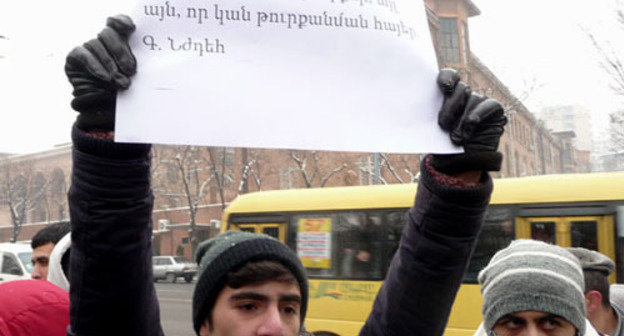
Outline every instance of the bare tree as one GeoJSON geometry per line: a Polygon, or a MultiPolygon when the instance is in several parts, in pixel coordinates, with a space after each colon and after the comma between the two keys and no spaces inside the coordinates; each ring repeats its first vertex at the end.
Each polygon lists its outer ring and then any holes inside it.
{"type": "Polygon", "coordinates": [[[151,178],[154,180],[159,178],[161,173],[159,169],[162,163],[162,157],[165,151],[166,147],[159,145],[152,145],[151,150],[150,157],[151,155],[150,174],[151,178]]]}
{"type": "Polygon", "coordinates": [[[401,177],[397,172],[392,163],[389,159],[387,154],[383,153],[380,153],[381,161],[382,166],[386,168],[396,180],[400,183],[404,183],[403,179],[401,177]]]}
{"type": "Polygon", "coordinates": [[[364,182],[364,184],[372,184],[379,183],[387,186],[388,182],[384,176],[381,172],[381,167],[378,175],[375,170],[373,165],[368,162],[363,163],[365,164],[358,164],[358,168],[361,174],[363,174],[365,178],[369,182],[364,182]],[[376,177],[377,182],[374,181],[376,177]]]}
{"type": "Polygon", "coordinates": [[[160,147],[152,152],[155,169],[153,168],[152,175],[155,179],[155,190],[163,197],[168,199],[170,203],[176,204],[179,199],[188,207],[189,222],[190,226],[189,233],[189,238],[193,252],[196,249],[198,242],[196,231],[196,218],[199,206],[206,196],[206,190],[213,178],[213,176],[207,168],[208,164],[207,160],[201,147],[191,146],[174,146],[172,147],[160,147]],[[160,172],[163,169],[167,169],[165,173],[160,172]]]}
{"type": "Polygon", "coordinates": [[[16,242],[21,230],[22,225],[26,222],[27,216],[31,211],[39,206],[46,193],[47,185],[46,181],[39,178],[33,183],[34,174],[32,168],[25,164],[15,164],[7,160],[0,164],[0,203],[5,205],[9,208],[13,229],[11,242],[16,242]]]}
{"type": "Polygon", "coordinates": [[[315,151],[289,150],[289,155],[295,162],[297,165],[297,169],[304,182],[305,188],[312,188],[317,180],[318,182],[317,187],[324,187],[329,180],[335,175],[344,169],[348,166],[345,162],[335,167],[330,169],[323,174],[321,171],[320,164],[319,153],[315,151]]]}
{"type": "Polygon", "coordinates": [[[405,156],[400,156],[400,159],[403,165],[403,171],[407,174],[409,178],[409,182],[407,183],[414,183],[418,181],[420,174],[420,161],[422,158],[419,154],[418,157],[417,155],[418,159],[416,166],[411,165],[405,156]]]}
{"type": "MultiPolygon", "coordinates": [[[[624,95],[624,66],[616,49],[610,41],[601,42],[597,36],[587,28],[581,26],[581,28],[588,37],[589,38],[600,57],[599,65],[611,79],[610,87],[619,95],[624,95]]],[[[619,24],[624,28],[624,10],[621,9],[616,11],[619,24]]]]}
{"type": "MultiPolygon", "coordinates": [[[[610,79],[610,88],[618,95],[624,97],[624,64],[621,58],[621,54],[613,44],[612,41],[601,41],[590,29],[581,26],[581,28],[589,38],[595,49],[598,53],[600,58],[599,64],[610,79]]],[[[624,110],[620,110],[613,112],[609,115],[609,150],[613,152],[619,152],[624,150],[624,110]]],[[[620,28],[624,30],[624,3],[621,1],[617,1],[617,6],[620,8],[615,11],[616,18],[620,28]]]]}
{"type": "Polygon", "coordinates": [[[50,209],[50,217],[52,217],[52,213],[56,212],[56,216],[58,220],[63,220],[67,219],[68,215],[67,211],[68,207],[67,198],[67,185],[65,177],[65,174],[61,168],[55,168],[52,172],[50,178],[48,189],[48,197],[50,201],[51,205],[50,206],[54,208],[54,210],[50,209]]]}
{"type": "MultiPolygon", "coordinates": [[[[377,178],[379,182],[384,185],[390,183],[386,177],[383,170],[387,170],[394,181],[402,184],[405,183],[413,183],[417,181],[418,177],[419,169],[418,165],[415,166],[411,164],[409,158],[413,155],[403,154],[393,154],[379,153],[379,170],[377,178]],[[406,174],[408,179],[401,176],[401,170],[397,167],[399,163],[404,167],[402,171],[406,174]]],[[[360,172],[368,176],[374,176],[378,173],[374,171],[374,166],[370,164],[363,164],[359,166],[360,172]]],[[[419,159],[415,162],[419,162],[421,156],[415,156],[419,159]]]]}
{"type": "MultiPolygon", "coordinates": [[[[522,89],[518,92],[514,94],[510,93],[504,96],[509,98],[502,101],[504,111],[509,114],[511,112],[524,107],[521,107],[529,98],[542,88],[543,88],[544,84],[538,81],[536,77],[532,77],[523,79],[522,89]]],[[[488,87],[484,87],[482,88],[475,88],[474,91],[479,94],[488,97],[492,97],[494,93],[494,88],[488,87]]]]}
{"type": "Polygon", "coordinates": [[[208,147],[207,151],[209,155],[209,165],[211,173],[214,178],[220,201],[222,212],[226,206],[226,189],[233,181],[231,170],[233,165],[235,151],[234,148],[224,147],[208,147]]]}
{"type": "Polygon", "coordinates": [[[254,183],[256,190],[261,190],[262,184],[261,175],[260,173],[259,154],[257,150],[242,148],[241,151],[241,177],[239,185],[237,192],[237,195],[248,193],[250,189],[250,181],[254,183]]]}
{"type": "Polygon", "coordinates": [[[250,182],[253,188],[261,189],[260,170],[257,153],[251,149],[241,160],[242,166],[234,167],[235,152],[233,148],[219,147],[173,146],[154,146],[152,150],[152,185],[160,206],[172,208],[181,207],[188,209],[189,223],[189,240],[194,251],[201,236],[197,232],[197,215],[201,206],[210,202],[215,202],[212,197],[216,197],[223,211],[230,197],[248,191],[250,182]],[[235,181],[234,175],[238,174],[234,170],[240,168],[241,179],[235,181]]]}

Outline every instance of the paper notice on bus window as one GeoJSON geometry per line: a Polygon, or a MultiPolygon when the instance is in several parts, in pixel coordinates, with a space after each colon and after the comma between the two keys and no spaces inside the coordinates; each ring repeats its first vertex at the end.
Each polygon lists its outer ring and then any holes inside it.
{"type": "Polygon", "coordinates": [[[331,268],[331,227],[332,223],[330,218],[303,218],[298,220],[297,245],[297,253],[303,264],[307,268],[326,269],[331,268]]]}
{"type": "Polygon", "coordinates": [[[138,61],[138,71],[129,90],[118,95],[115,141],[222,146],[403,153],[426,152],[448,153],[462,151],[450,144],[449,137],[437,126],[437,113],[443,100],[435,81],[438,70],[423,2],[419,0],[206,0],[152,1],[139,0],[132,16],[137,26],[129,41],[138,61]]]}

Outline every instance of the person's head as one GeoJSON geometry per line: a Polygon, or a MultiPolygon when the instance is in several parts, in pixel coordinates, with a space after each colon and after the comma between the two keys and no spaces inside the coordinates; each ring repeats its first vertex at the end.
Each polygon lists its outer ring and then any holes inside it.
{"type": "Polygon", "coordinates": [[[231,335],[244,336],[260,334],[265,335],[298,335],[302,327],[307,308],[308,292],[307,276],[301,262],[292,250],[277,240],[268,236],[236,231],[229,231],[206,241],[199,245],[195,257],[199,265],[199,275],[193,298],[193,322],[196,333],[202,336],[216,336],[231,335]]]}
{"type": "Polygon", "coordinates": [[[574,336],[585,332],[584,282],[582,269],[577,258],[563,248],[533,240],[515,240],[506,248],[496,253],[489,263],[479,274],[479,281],[483,298],[482,312],[484,320],[484,326],[487,331],[502,336],[536,336],[540,335],[557,336],[574,336]]]}
{"type": "Polygon", "coordinates": [[[46,280],[47,278],[49,259],[53,249],[57,242],[70,231],[70,223],[56,223],[47,226],[37,232],[33,237],[31,241],[31,246],[33,250],[31,261],[33,265],[33,269],[31,274],[31,278],[36,279],[46,280]]]}
{"type": "Polygon", "coordinates": [[[67,327],[69,323],[69,293],[46,281],[21,280],[0,283],[0,330],[0,336],[38,336],[42,335],[53,336],[67,336],[67,327]]]}
{"type": "Polygon", "coordinates": [[[608,281],[608,277],[615,269],[615,264],[611,259],[601,253],[583,248],[567,248],[571,253],[579,259],[583,270],[585,283],[585,299],[588,316],[590,321],[602,314],[613,314],[610,310],[611,306],[610,301],[610,286],[608,281]]]}

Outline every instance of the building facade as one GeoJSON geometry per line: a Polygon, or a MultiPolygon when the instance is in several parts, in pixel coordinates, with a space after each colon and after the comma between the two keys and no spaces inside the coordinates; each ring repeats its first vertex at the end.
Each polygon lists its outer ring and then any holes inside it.
{"type": "MultiPolygon", "coordinates": [[[[155,196],[153,219],[153,243],[156,255],[184,255],[191,259],[194,245],[218,232],[223,208],[240,194],[262,190],[416,182],[422,155],[402,155],[378,153],[354,153],[240,148],[222,148],[187,146],[153,146],[152,183],[155,196]]],[[[425,0],[431,33],[440,66],[459,69],[463,77],[475,91],[501,101],[506,109],[509,120],[499,148],[505,158],[502,170],[496,177],[508,177],[581,171],[583,154],[571,144],[569,135],[551,133],[470,50],[468,19],[481,13],[471,0],[425,0]]],[[[71,166],[71,151],[68,145],[45,152],[0,158],[2,193],[0,197],[0,241],[29,240],[38,229],[49,223],[68,220],[66,196],[71,166]],[[20,197],[9,197],[9,191],[19,191],[20,197]]]]}
{"type": "Polygon", "coordinates": [[[553,106],[542,109],[539,114],[540,118],[544,121],[549,129],[554,132],[571,131],[575,132],[575,137],[571,143],[579,150],[592,151],[592,123],[589,110],[583,106],[573,105],[562,105],[560,106],[553,106]]]}

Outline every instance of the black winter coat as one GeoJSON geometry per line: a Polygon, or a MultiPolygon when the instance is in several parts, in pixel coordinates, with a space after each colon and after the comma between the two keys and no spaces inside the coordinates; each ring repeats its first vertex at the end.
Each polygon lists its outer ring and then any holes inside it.
{"type": "Polygon", "coordinates": [[[377,296],[370,314],[359,336],[404,336],[408,335],[439,336],[443,334],[453,303],[474,248],[478,236],[493,187],[491,178],[485,174],[480,185],[473,188],[461,188],[449,187],[437,182],[429,172],[423,161],[415,203],[409,212],[409,220],[403,231],[399,247],[394,256],[384,282],[377,296]]]}

